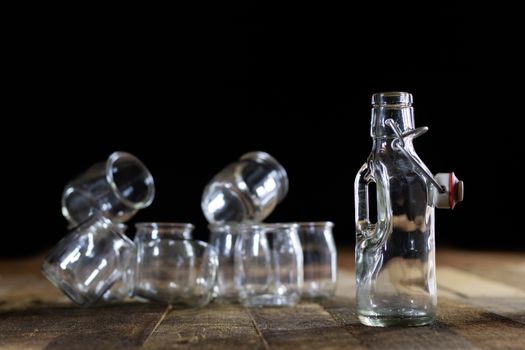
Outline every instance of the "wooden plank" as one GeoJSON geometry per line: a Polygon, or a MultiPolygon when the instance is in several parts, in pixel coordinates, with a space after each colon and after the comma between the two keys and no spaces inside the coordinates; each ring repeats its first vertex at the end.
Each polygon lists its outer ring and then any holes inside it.
{"type": "Polygon", "coordinates": [[[41,275],[27,274],[22,275],[14,275],[0,276],[0,311],[4,310],[25,309],[35,305],[46,303],[59,304],[59,303],[66,304],[70,303],[69,299],[41,275]]]}
{"type": "MultiPolygon", "coordinates": [[[[441,285],[438,289],[438,293],[439,301],[448,299],[458,301],[463,304],[467,304],[484,310],[493,313],[503,316],[520,323],[525,324],[525,298],[521,297],[504,296],[480,296],[474,295],[480,293],[472,293],[468,290],[465,296],[465,286],[460,284],[458,289],[464,292],[457,292],[455,286],[449,283],[447,288],[441,285]]],[[[484,280],[483,283],[497,283],[490,280],[484,280]]],[[[498,284],[497,288],[488,287],[491,289],[501,290],[498,284]]],[[[483,278],[476,276],[476,281],[483,278]]],[[[509,290],[503,289],[504,293],[509,290]]]]}
{"type": "Polygon", "coordinates": [[[319,304],[303,302],[293,308],[280,308],[250,309],[249,311],[259,331],[262,335],[271,349],[288,349],[292,350],[301,349],[305,349],[309,350],[314,349],[365,349],[359,342],[333,319],[319,304]]]}
{"type": "Polygon", "coordinates": [[[266,344],[257,331],[248,312],[239,305],[212,303],[204,308],[172,310],[146,341],[144,347],[150,349],[171,349],[175,348],[194,349],[224,349],[249,350],[266,349],[266,344]]]}
{"type": "Polygon", "coordinates": [[[81,308],[71,304],[63,305],[46,304],[36,305],[29,309],[4,311],[0,313],[0,349],[105,349],[114,348],[130,349],[140,347],[151,332],[165,310],[165,306],[142,303],[126,303],[120,305],[86,308],[81,308]]]}
{"type": "Polygon", "coordinates": [[[486,279],[474,274],[451,267],[443,266],[445,267],[438,267],[437,274],[438,282],[438,286],[455,292],[468,298],[481,297],[525,297],[525,291],[510,285],[491,280],[486,279]]]}
{"type": "Polygon", "coordinates": [[[340,268],[338,278],[337,298],[322,303],[304,302],[295,308],[257,309],[244,309],[238,305],[218,304],[213,303],[201,309],[173,310],[168,313],[164,306],[152,304],[135,303],[89,308],[79,308],[73,305],[39,273],[41,258],[0,264],[0,349],[78,348],[82,349],[139,348],[144,344],[147,348],[178,348],[303,349],[307,348],[336,349],[342,348],[369,349],[525,349],[525,323],[524,256],[516,254],[438,251],[438,280],[439,302],[437,322],[428,327],[410,328],[374,328],[361,325],[356,317],[354,297],[355,291],[355,272],[340,267],[353,268],[353,256],[350,251],[339,256],[340,268]]]}
{"type": "Polygon", "coordinates": [[[456,301],[445,300],[441,300],[438,309],[437,321],[455,333],[460,335],[478,348],[483,349],[519,349],[523,350],[525,347],[525,325],[507,318],[469,305],[461,304],[456,301]]]}
{"type": "Polygon", "coordinates": [[[3,277],[13,275],[19,276],[20,275],[36,275],[41,276],[40,269],[42,263],[46,255],[47,254],[37,255],[37,256],[22,258],[0,259],[0,277],[3,277]]]}
{"type": "MultiPolygon", "coordinates": [[[[482,297],[480,298],[469,298],[464,302],[466,303],[499,315],[503,316],[512,320],[520,323],[525,324],[525,298],[502,298],[482,297]]],[[[525,338],[524,341],[525,344],[525,338]]]]}
{"type": "Polygon", "coordinates": [[[355,300],[350,298],[341,298],[339,297],[332,300],[326,301],[323,304],[326,310],[360,342],[364,346],[369,349],[409,350],[416,349],[426,350],[431,349],[477,349],[477,347],[465,339],[443,325],[438,323],[423,327],[392,327],[384,328],[368,327],[361,324],[357,317],[355,306],[355,300]]]}
{"type": "Polygon", "coordinates": [[[454,251],[446,250],[438,252],[437,256],[438,266],[449,266],[472,273],[481,277],[503,283],[525,291],[525,254],[521,253],[497,252],[454,251]]]}
{"type": "Polygon", "coordinates": [[[67,304],[69,302],[68,298],[52,285],[40,272],[40,269],[44,256],[37,256],[30,258],[22,259],[0,260],[0,312],[5,310],[22,309],[28,308],[36,304],[48,303],[55,304],[62,303],[67,304]]]}

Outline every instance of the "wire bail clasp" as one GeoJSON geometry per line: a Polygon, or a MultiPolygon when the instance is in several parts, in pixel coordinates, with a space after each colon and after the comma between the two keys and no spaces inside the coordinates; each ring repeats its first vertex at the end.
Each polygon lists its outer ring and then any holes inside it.
{"type": "Polygon", "coordinates": [[[422,173],[431,183],[435,186],[439,193],[443,193],[447,192],[446,188],[440,185],[438,181],[434,177],[425,167],[421,165],[419,161],[410,154],[405,148],[405,143],[404,139],[409,136],[411,136],[414,138],[418,137],[422,135],[429,130],[427,126],[409,130],[403,133],[393,119],[386,119],[385,124],[389,126],[395,134],[395,138],[392,143],[393,148],[400,150],[422,173]]]}

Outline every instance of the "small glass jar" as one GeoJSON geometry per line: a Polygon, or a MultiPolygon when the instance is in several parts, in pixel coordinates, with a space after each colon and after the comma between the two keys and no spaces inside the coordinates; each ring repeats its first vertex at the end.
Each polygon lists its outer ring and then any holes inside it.
{"type": "MultiPolygon", "coordinates": [[[[133,297],[134,293],[136,262],[136,245],[132,242],[134,247],[125,253],[132,255],[125,261],[129,261],[129,265],[124,268],[121,278],[114,283],[111,288],[106,291],[102,297],[102,301],[107,302],[120,302],[125,300],[125,299],[133,297]]],[[[125,236],[128,227],[126,224],[118,223],[112,223],[111,225],[114,230],[125,236]]]]}
{"type": "Polygon", "coordinates": [[[337,254],[332,232],[333,226],[333,222],[301,222],[297,224],[303,252],[304,283],[303,288],[303,297],[312,298],[327,298],[335,295],[337,272],[337,254]]]}
{"type": "Polygon", "coordinates": [[[211,299],[218,263],[216,250],[205,242],[191,240],[191,236],[194,226],[190,224],[176,223],[141,223],[136,225],[137,229],[135,240],[137,247],[137,260],[136,283],[135,291],[136,295],[150,300],[166,303],[176,306],[196,307],[206,305],[211,299]]]}
{"type": "Polygon", "coordinates": [[[138,158],[126,152],[113,152],[105,162],[101,162],[94,165],[65,186],[62,196],[62,213],[73,227],[86,220],[92,215],[95,209],[114,222],[124,222],[128,220],[140,210],[150,205],[153,200],[155,192],[153,178],[150,172],[138,158]]]}
{"type": "Polygon", "coordinates": [[[217,174],[206,187],[202,197],[201,206],[206,219],[211,223],[240,222],[258,222],[264,220],[273,210],[278,203],[284,199],[288,190],[288,179],[286,171],[276,159],[264,152],[252,152],[244,155],[236,162],[229,165],[217,174]]]}
{"type": "Polygon", "coordinates": [[[42,268],[42,272],[50,281],[73,301],[78,304],[86,306],[98,301],[112,286],[123,278],[124,272],[132,263],[134,246],[133,242],[128,238],[114,229],[111,222],[99,214],[95,214],[86,221],[78,226],[58,243],[44,260],[42,268]]]}
{"type": "Polygon", "coordinates": [[[264,306],[295,306],[300,299],[303,285],[303,258],[301,246],[297,231],[297,224],[266,224],[262,225],[246,224],[239,224],[238,228],[240,236],[237,240],[235,248],[235,285],[238,292],[240,302],[245,306],[251,307],[264,306]]]}
{"type": "Polygon", "coordinates": [[[239,236],[236,224],[209,224],[210,236],[209,242],[216,250],[218,254],[218,259],[219,263],[216,282],[214,289],[214,297],[216,301],[223,302],[236,302],[238,299],[237,291],[235,287],[234,278],[234,260],[235,244],[239,236]]]}

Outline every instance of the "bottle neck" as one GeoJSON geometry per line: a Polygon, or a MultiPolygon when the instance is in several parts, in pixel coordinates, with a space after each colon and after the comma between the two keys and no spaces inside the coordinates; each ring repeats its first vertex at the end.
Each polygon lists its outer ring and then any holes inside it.
{"type": "MultiPolygon", "coordinates": [[[[413,107],[408,104],[400,104],[398,105],[376,105],[372,108],[371,129],[371,135],[373,139],[373,152],[379,152],[392,149],[392,142],[396,136],[394,130],[385,122],[390,119],[391,119],[397,124],[402,134],[415,128],[413,107]]],[[[405,149],[410,152],[415,152],[413,147],[412,138],[411,136],[404,138],[405,149]]]]}
{"type": "MultiPolygon", "coordinates": [[[[372,153],[382,153],[392,151],[398,152],[398,150],[394,149],[393,144],[394,137],[382,137],[378,138],[373,138],[372,153]]],[[[413,146],[412,137],[408,137],[404,139],[405,144],[404,149],[411,153],[415,153],[415,150],[413,146]]]]}
{"type": "Polygon", "coordinates": [[[413,107],[408,104],[402,104],[400,105],[376,105],[372,108],[371,125],[371,135],[373,139],[390,138],[394,138],[395,134],[391,127],[385,123],[388,119],[392,119],[398,126],[402,133],[411,130],[415,128],[413,107]]]}

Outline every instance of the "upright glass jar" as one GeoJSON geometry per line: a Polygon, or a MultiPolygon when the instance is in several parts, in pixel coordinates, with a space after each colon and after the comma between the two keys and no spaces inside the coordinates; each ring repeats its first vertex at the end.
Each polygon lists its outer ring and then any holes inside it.
{"type": "Polygon", "coordinates": [[[297,225],[303,252],[303,266],[304,272],[303,297],[310,298],[327,298],[331,297],[335,294],[337,275],[337,253],[332,231],[334,224],[331,222],[298,222],[297,225]]]}
{"type": "Polygon", "coordinates": [[[296,224],[241,224],[236,227],[239,235],[236,241],[234,256],[234,272],[235,286],[238,293],[239,300],[245,307],[266,307],[293,306],[297,304],[301,296],[303,284],[303,255],[296,224]]]}
{"type": "Polygon", "coordinates": [[[426,130],[414,128],[414,114],[412,106],[412,95],[404,92],[376,93],[372,98],[373,105],[371,122],[372,150],[367,161],[360,169],[355,180],[357,299],[357,311],[359,319],[363,324],[371,326],[383,326],[398,325],[415,326],[428,324],[434,319],[436,310],[435,250],[434,237],[434,203],[435,189],[430,180],[429,171],[416,153],[412,143],[412,139],[426,130]],[[372,182],[376,183],[377,207],[377,222],[373,224],[369,221],[368,202],[368,185],[372,182]]]}
{"type": "Polygon", "coordinates": [[[216,282],[214,288],[214,297],[216,301],[223,302],[236,302],[238,298],[238,294],[234,282],[234,255],[236,242],[240,235],[237,228],[238,224],[231,223],[233,224],[209,224],[210,235],[209,242],[217,251],[219,263],[216,282]]]}
{"type": "Polygon", "coordinates": [[[211,300],[218,263],[216,250],[207,243],[191,239],[194,225],[185,223],[136,223],[137,232],[135,238],[137,249],[137,263],[135,292],[137,296],[151,300],[165,303],[180,307],[196,307],[205,305],[211,300]]]}

